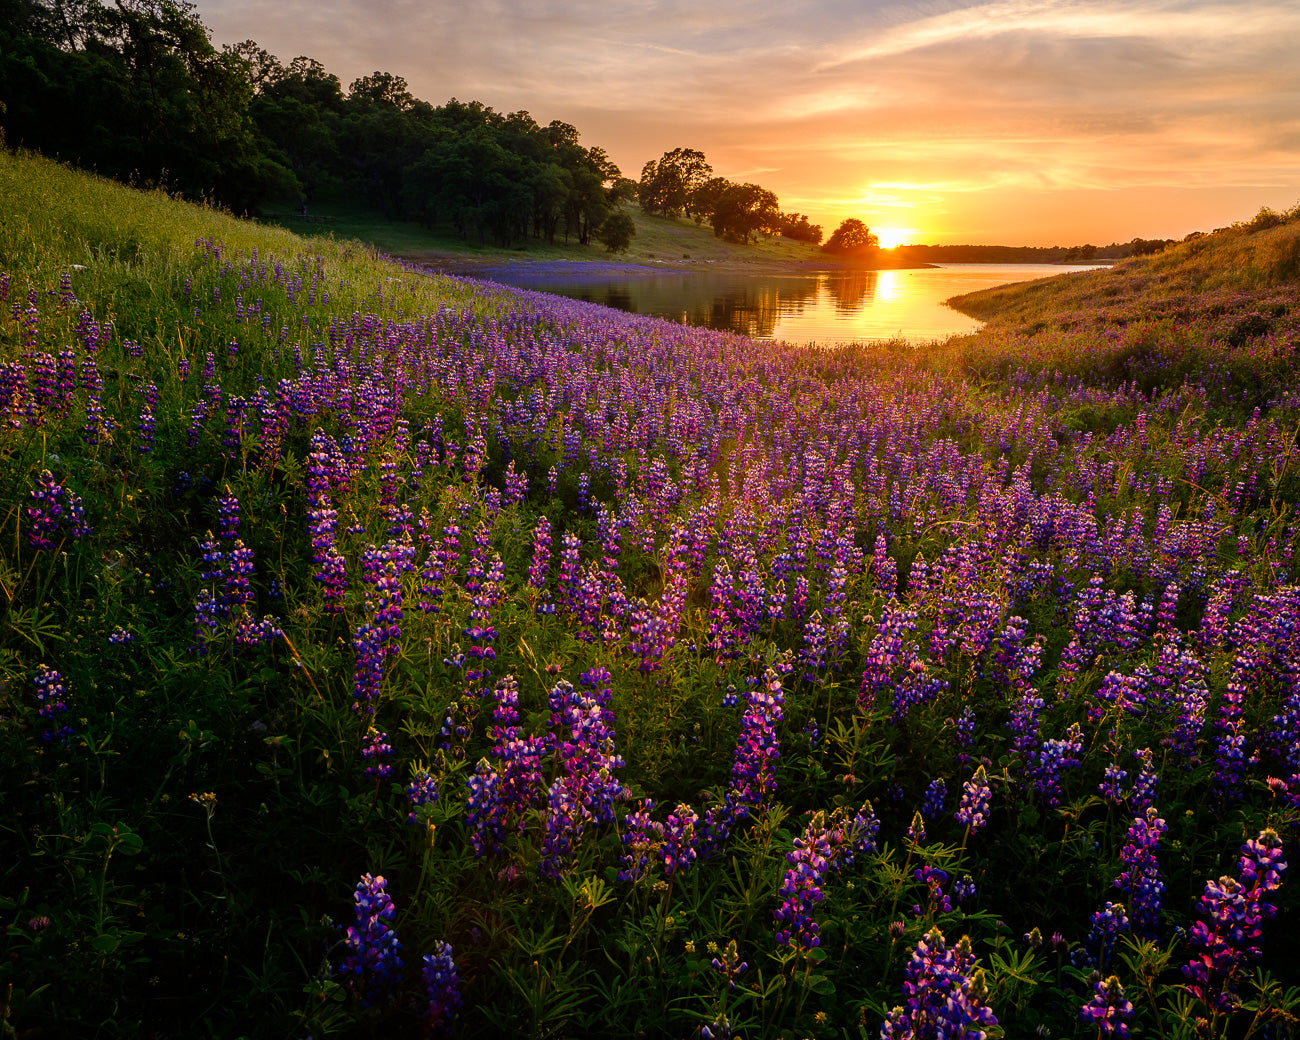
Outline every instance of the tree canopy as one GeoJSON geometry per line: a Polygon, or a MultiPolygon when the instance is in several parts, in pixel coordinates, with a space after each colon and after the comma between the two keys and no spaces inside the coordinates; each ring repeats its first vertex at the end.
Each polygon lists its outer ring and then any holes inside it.
{"type": "Polygon", "coordinates": [[[638,189],[638,198],[643,211],[659,213],[662,217],[684,214],[688,217],[692,215],[693,196],[699,187],[709,180],[712,169],[702,152],[686,148],[677,148],[663,154],[659,161],[649,160],[643,167],[638,189]]]}
{"type": "Polygon", "coordinates": [[[254,85],[264,74],[256,63],[233,49],[216,51],[192,4],[181,0],[120,0],[111,7],[94,0],[75,3],[45,3],[38,0],[0,0],[0,97],[4,97],[4,137],[9,146],[27,146],[115,177],[142,179],[194,197],[214,198],[240,210],[273,193],[292,188],[294,179],[278,151],[269,145],[249,114],[254,85]]]}
{"type": "Polygon", "coordinates": [[[822,247],[824,251],[840,255],[848,255],[859,254],[878,247],[879,240],[862,221],[856,218],[846,218],[836,229],[822,247]]]}
{"type": "Polygon", "coordinates": [[[628,249],[635,234],[635,225],[631,216],[625,212],[615,212],[608,216],[597,231],[597,237],[610,253],[618,253],[628,249]]]}
{"type": "Polygon", "coordinates": [[[780,234],[781,220],[778,198],[774,193],[754,184],[730,184],[719,196],[714,206],[712,222],[716,236],[732,241],[747,243],[751,234],[758,232],[780,234]]]}

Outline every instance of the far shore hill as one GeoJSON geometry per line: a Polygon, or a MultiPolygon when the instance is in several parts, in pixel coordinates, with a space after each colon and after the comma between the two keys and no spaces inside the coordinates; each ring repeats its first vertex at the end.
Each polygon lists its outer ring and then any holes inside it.
{"type": "Polygon", "coordinates": [[[263,220],[307,235],[325,232],[337,238],[359,240],[390,256],[441,271],[475,277],[491,278],[493,271],[543,264],[557,268],[584,265],[630,270],[702,270],[760,274],[838,270],[877,270],[931,268],[938,265],[910,258],[898,250],[875,250],[864,256],[844,257],[826,253],[819,247],[781,237],[763,238],[745,245],[716,238],[711,228],[684,217],[668,218],[647,214],[632,205],[625,208],[636,223],[636,235],[628,251],[612,254],[596,243],[584,246],[558,238],[554,244],[531,240],[509,247],[461,239],[434,232],[418,224],[383,220],[374,214],[341,206],[312,207],[306,219],[293,210],[265,214],[263,220]]]}

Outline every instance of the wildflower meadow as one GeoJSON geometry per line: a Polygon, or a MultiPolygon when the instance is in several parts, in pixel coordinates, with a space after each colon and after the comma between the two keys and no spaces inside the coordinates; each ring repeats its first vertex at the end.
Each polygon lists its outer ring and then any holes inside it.
{"type": "Polygon", "coordinates": [[[99,181],[28,155],[0,162],[0,845],[0,1004],[5,1036],[1196,1037],[1293,1037],[1300,1008],[1300,884],[1287,876],[1300,822],[1300,389],[1299,222],[1236,228],[1109,271],[1062,277],[1072,304],[1013,302],[1014,319],[949,344],[792,348],[386,262],[355,243],[311,240],[99,181]],[[1177,282],[1201,264],[1221,281],[1177,282]]]}

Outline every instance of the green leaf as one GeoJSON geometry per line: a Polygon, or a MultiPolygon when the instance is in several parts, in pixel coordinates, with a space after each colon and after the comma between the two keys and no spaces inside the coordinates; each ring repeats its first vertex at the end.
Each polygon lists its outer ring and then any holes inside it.
{"type": "Polygon", "coordinates": [[[89,938],[89,945],[97,954],[106,955],[117,950],[121,942],[119,936],[114,933],[106,933],[89,938]]]}
{"type": "Polygon", "coordinates": [[[120,824],[119,828],[117,852],[126,856],[133,856],[138,854],[144,849],[144,843],[140,835],[127,829],[124,824],[120,824]]]}

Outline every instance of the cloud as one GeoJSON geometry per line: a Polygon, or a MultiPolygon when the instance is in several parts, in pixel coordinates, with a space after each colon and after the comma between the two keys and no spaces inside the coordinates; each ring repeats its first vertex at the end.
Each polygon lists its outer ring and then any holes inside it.
{"type": "Polygon", "coordinates": [[[1295,29],[1300,23],[1300,13],[1288,5],[1252,2],[1219,4],[1159,0],[1135,3],[1118,3],[1113,0],[998,0],[907,22],[843,47],[817,67],[822,71],[857,62],[886,58],[951,43],[980,44],[1012,32],[1036,34],[1043,37],[1103,40],[1130,38],[1158,39],[1218,49],[1234,40],[1255,40],[1262,35],[1295,29]]]}

